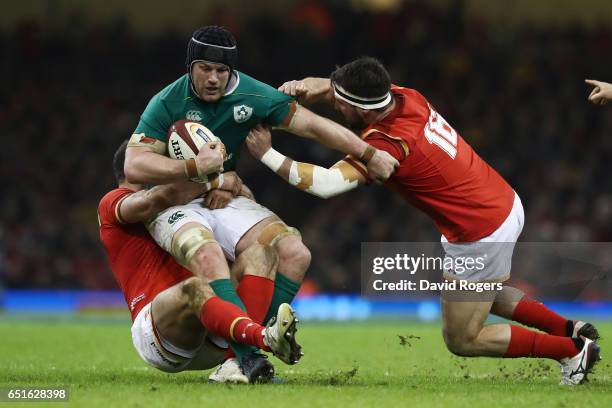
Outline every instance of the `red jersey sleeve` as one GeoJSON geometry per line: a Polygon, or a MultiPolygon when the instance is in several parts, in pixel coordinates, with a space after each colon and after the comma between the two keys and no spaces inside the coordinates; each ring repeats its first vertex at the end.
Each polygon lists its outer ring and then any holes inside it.
{"type": "Polygon", "coordinates": [[[121,224],[123,223],[118,213],[118,206],[121,201],[134,192],[135,191],[125,188],[118,188],[107,193],[101,200],[98,207],[98,218],[100,226],[104,225],[121,224]]]}
{"type": "MultiPolygon", "coordinates": [[[[406,148],[402,144],[400,140],[393,139],[379,132],[374,132],[369,134],[368,134],[364,141],[377,149],[385,151],[389,153],[393,157],[400,162],[406,158],[407,154],[406,148]]],[[[368,174],[366,165],[350,156],[347,156],[344,160],[350,164],[364,176],[369,182],[371,179],[368,174]]]]}
{"type": "Polygon", "coordinates": [[[369,144],[376,148],[387,152],[400,162],[405,159],[406,155],[405,149],[402,144],[399,140],[392,139],[387,136],[382,134],[378,132],[375,132],[368,136],[364,141],[369,144]]]}

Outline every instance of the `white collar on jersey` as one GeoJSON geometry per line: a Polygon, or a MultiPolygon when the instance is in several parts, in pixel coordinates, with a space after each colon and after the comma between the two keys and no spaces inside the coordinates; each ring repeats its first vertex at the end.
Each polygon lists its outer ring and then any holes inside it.
{"type": "Polygon", "coordinates": [[[228,80],[228,84],[226,87],[226,91],[223,96],[227,96],[233,93],[237,88],[239,84],[240,80],[240,76],[238,71],[234,70],[232,72],[232,77],[228,80]]]}

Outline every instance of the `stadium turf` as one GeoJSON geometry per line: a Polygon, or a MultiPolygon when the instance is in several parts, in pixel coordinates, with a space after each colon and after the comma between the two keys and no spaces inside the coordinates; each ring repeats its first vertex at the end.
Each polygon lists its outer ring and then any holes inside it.
{"type": "MultiPolygon", "coordinates": [[[[557,363],[550,361],[519,359],[514,360],[458,358],[447,352],[441,338],[439,325],[410,322],[346,323],[339,324],[304,322],[298,334],[307,354],[298,365],[290,367],[273,358],[278,374],[286,381],[282,384],[235,386],[206,384],[207,373],[164,374],[146,366],[132,348],[128,321],[124,318],[80,318],[69,320],[24,320],[0,316],[0,388],[65,386],[70,388],[69,403],[52,403],[53,407],[67,406],[140,407],[235,407],[239,406],[268,407],[363,407],[433,406],[462,407],[536,406],[571,407],[577,406],[598,407],[612,406],[612,371],[608,358],[608,343],[612,348],[612,323],[597,324],[602,336],[603,358],[589,384],[574,388],[559,386],[559,372],[557,363]]],[[[15,404],[20,407],[32,406],[39,407],[48,404],[37,402],[15,404]]],[[[0,408],[13,404],[0,401],[0,408]]]]}

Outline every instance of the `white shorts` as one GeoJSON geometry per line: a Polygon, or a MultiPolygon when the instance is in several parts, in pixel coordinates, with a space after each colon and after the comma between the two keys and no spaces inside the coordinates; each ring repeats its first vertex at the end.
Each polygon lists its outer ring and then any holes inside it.
{"type": "Polygon", "coordinates": [[[240,196],[233,199],[225,208],[210,210],[202,205],[203,199],[197,199],[186,205],[171,207],[159,213],[156,217],[146,225],[151,235],[164,250],[171,252],[172,239],[175,232],[187,223],[194,222],[202,225],[211,231],[224,252],[227,259],[232,262],[235,260],[235,247],[244,234],[249,231],[252,227],[264,219],[275,215],[274,213],[257,203],[247,198],[240,196]]]}
{"type": "Polygon", "coordinates": [[[443,276],[448,279],[463,280],[474,282],[502,282],[510,278],[511,264],[514,247],[524,225],[524,210],[519,196],[515,193],[513,206],[509,215],[498,229],[488,236],[474,242],[464,243],[450,243],[444,236],[440,237],[445,254],[444,266],[449,258],[456,263],[454,269],[444,268],[443,276]],[[473,268],[466,268],[465,259],[472,259],[473,268]],[[457,261],[462,259],[465,265],[457,267],[457,261]]]}
{"type": "Polygon", "coordinates": [[[133,344],[140,357],[147,363],[153,367],[165,372],[172,373],[189,370],[203,370],[211,368],[219,364],[224,360],[225,350],[212,342],[208,338],[204,337],[201,345],[197,350],[183,350],[173,346],[166,341],[156,336],[151,316],[151,303],[149,303],[139,312],[133,324],[131,329],[133,344]]]}

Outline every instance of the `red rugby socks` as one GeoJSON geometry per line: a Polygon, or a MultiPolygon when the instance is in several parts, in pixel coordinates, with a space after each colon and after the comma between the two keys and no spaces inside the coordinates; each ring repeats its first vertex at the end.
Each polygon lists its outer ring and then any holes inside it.
{"type": "Polygon", "coordinates": [[[515,308],[512,315],[512,320],[528,326],[536,328],[555,336],[572,336],[573,322],[566,319],[548,308],[542,303],[524,296],[523,296],[515,308]]]}
{"type": "Polygon", "coordinates": [[[270,305],[274,291],[274,281],[264,277],[252,275],[245,275],[241,280],[236,290],[240,298],[244,304],[248,314],[253,321],[257,323],[262,324],[270,305]]]}
{"type": "Polygon", "coordinates": [[[270,351],[269,347],[264,343],[263,334],[264,327],[254,321],[239,307],[229,302],[223,300],[216,296],[207,300],[201,308],[200,319],[205,328],[214,334],[222,337],[228,340],[233,340],[237,342],[257,347],[265,351],[270,351]]]}
{"type": "Polygon", "coordinates": [[[517,357],[533,357],[548,358],[558,360],[569,357],[574,357],[580,350],[574,341],[580,341],[572,338],[540,333],[515,325],[511,325],[511,337],[509,345],[504,357],[512,358],[517,357]]]}

